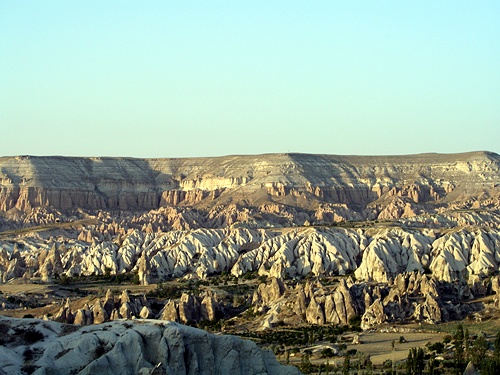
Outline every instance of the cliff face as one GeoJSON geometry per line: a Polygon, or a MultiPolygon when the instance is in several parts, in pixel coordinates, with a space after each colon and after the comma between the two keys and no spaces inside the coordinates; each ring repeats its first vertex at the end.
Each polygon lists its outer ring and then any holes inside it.
{"type": "Polygon", "coordinates": [[[28,156],[0,158],[0,211],[6,211],[15,208],[26,212],[36,207],[52,206],[58,209],[80,208],[95,209],[135,209],[148,210],[169,205],[178,205],[206,207],[230,202],[252,205],[274,202],[305,208],[317,207],[320,203],[344,204],[356,211],[363,211],[369,204],[387,206],[389,201],[394,205],[394,197],[402,197],[414,203],[430,202],[440,200],[455,201],[471,195],[494,191],[500,183],[500,156],[491,153],[477,152],[472,153],[449,155],[432,154],[383,157],[338,156],[297,154],[279,154],[248,156],[232,156],[212,158],[166,159],[97,158],[37,157],[28,156]]]}

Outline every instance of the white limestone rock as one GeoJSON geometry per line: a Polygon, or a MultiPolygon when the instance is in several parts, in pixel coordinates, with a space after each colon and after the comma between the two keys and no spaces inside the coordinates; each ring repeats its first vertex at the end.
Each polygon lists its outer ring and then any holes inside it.
{"type": "MultiPolygon", "coordinates": [[[[0,347],[0,368],[7,374],[22,374],[21,368],[24,364],[23,353],[28,346],[41,354],[31,361],[36,370],[32,374],[40,375],[77,373],[81,374],[132,375],[161,366],[164,373],[180,375],[187,374],[261,374],[292,375],[300,373],[296,368],[281,366],[271,353],[260,350],[255,343],[232,336],[216,336],[201,330],[166,321],[161,322],[143,321],[112,322],[73,330],[59,323],[39,321],[30,319],[17,319],[0,317],[0,324],[20,330],[32,329],[43,334],[44,339],[31,344],[25,343],[18,340],[0,347]]],[[[9,330],[7,335],[15,334],[13,330],[9,330]]]]}

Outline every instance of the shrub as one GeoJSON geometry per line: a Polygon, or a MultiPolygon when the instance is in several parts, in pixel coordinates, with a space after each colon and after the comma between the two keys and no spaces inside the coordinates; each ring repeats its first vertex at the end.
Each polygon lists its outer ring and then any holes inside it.
{"type": "Polygon", "coordinates": [[[351,329],[356,330],[360,329],[361,321],[361,316],[357,315],[354,315],[350,317],[348,322],[351,329]]]}
{"type": "Polygon", "coordinates": [[[347,351],[347,354],[351,356],[353,356],[357,353],[357,349],[351,349],[347,351]]]}
{"type": "Polygon", "coordinates": [[[26,344],[32,344],[41,340],[45,337],[42,333],[32,328],[26,329],[20,328],[16,328],[14,329],[16,334],[21,337],[26,344]]]}
{"type": "Polygon", "coordinates": [[[431,351],[434,351],[439,354],[444,352],[444,348],[445,346],[444,344],[440,342],[436,342],[436,343],[428,345],[428,349],[431,351]]]}
{"type": "Polygon", "coordinates": [[[166,298],[173,299],[180,298],[181,294],[181,293],[180,289],[173,286],[162,283],[159,283],[153,291],[149,291],[146,295],[148,297],[166,298]]]}
{"type": "Polygon", "coordinates": [[[33,355],[34,355],[33,351],[29,348],[27,348],[23,353],[24,362],[25,361],[29,361],[33,359],[33,355]]]}
{"type": "Polygon", "coordinates": [[[105,344],[103,342],[99,342],[99,343],[96,347],[94,353],[94,358],[96,359],[100,357],[106,353],[107,351],[105,344]]]}
{"type": "Polygon", "coordinates": [[[34,373],[40,366],[38,366],[31,364],[24,364],[21,369],[22,372],[29,375],[34,373]]]}

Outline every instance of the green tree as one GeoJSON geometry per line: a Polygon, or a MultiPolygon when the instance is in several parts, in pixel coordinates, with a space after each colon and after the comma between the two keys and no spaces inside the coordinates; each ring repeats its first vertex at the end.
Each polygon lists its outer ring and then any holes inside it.
{"type": "Polygon", "coordinates": [[[481,369],[482,366],[487,358],[486,359],[486,354],[489,346],[484,334],[479,334],[473,344],[471,348],[470,358],[476,368],[481,369]]]}
{"type": "Polygon", "coordinates": [[[412,375],[412,373],[414,366],[413,350],[410,350],[407,357],[406,364],[406,371],[408,375],[412,375]]]}
{"type": "Polygon", "coordinates": [[[327,360],[326,364],[323,365],[323,369],[325,370],[326,374],[329,374],[331,370],[332,372],[333,367],[334,366],[330,365],[329,361],[327,360]]]}
{"type": "Polygon", "coordinates": [[[305,352],[302,357],[301,359],[301,363],[299,367],[300,371],[304,373],[305,374],[309,374],[313,372],[313,366],[310,360],[310,356],[309,353],[305,352]]]}
{"type": "Polygon", "coordinates": [[[496,336],[493,345],[494,343],[494,349],[493,356],[496,361],[500,362],[500,331],[499,331],[496,336]]]}
{"type": "Polygon", "coordinates": [[[496,375],[500,374],[500,362],[496,360],[493,358],[489,358],[484,361],[483,366],[481,370],[481,375],[496,375]]]}
{"type": "Polygon", "coordinates": [[[465,361],[463,362],[467,363],[471,359],[470,355],[471,355],[469,346],[470,342],[469,331],[467,327],[464,331],[464,357],[465,361]]]}
{"type": "Polygon", "coordinates": [[[464,344],[464,334],[463,325],[459,324],[453,335],[454,351],[454,362],[455,370],[456,374],[462,374],[465,367],[464,344]]]}
{"type": "Polygon", "coordinates": [[[372,374],[373,372],[373,364],[370,356],[366,356],[363,364],[367,374],[372,374]]]}
{"type": "Polygon", "coordinates": [[[481,375],[495,375],[500,374],[500,330],[496,336],[493,343],[493,356],[490,358],[486,358],[483,362],[481,370],[481,375]]]}
{"type": "Polygon", "coordinates": [[[406,365],[406,370],[408,375],[422,375],[425,366],[424,357],[424,352],[422,348],[411,348],[408,355],[406,365]]]}
{"type": "Polygon", "coordinates": [[[439,374],[438,367],[438,362],[433,355],[427,362],[427,371],[426,371],[428,375],[437,375],[439,374]]]}
{"type": "Polygon", "coordinates": [[[345,355],[342,367],[342,374],[345,375],[349,375],[350,365],[350,357],[349,353],[345,353],[347,354],[345,355]]]}

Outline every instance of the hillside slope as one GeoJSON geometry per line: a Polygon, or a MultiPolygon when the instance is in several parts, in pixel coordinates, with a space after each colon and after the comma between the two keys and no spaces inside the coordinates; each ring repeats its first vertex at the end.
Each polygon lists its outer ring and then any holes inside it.
{"type": "Polygon", "coordinates": [[[278,154],[205,158],[165,159],[39,157],[28,156],[0,158],[0,210],[5,211],[15,208],[25,211],[38,206],[52,206],[57,209],[83,208],[90,209],[137,209],[148,210],[170,205],[183,205],[193,207],[204,207],[232,203],[251,206],[272,202],[304,208],[317,208],[319,203],[345,204],[351,210],[362,212],[370,204],[388,205],[387,198],[393,196],[407,197],[414,203],[463,201],[471,197],[497,196],[500,179],[500,157],[494,153],[475,152],[454,155],[436,154],[368,157],[296,154],[278,154]]]}

